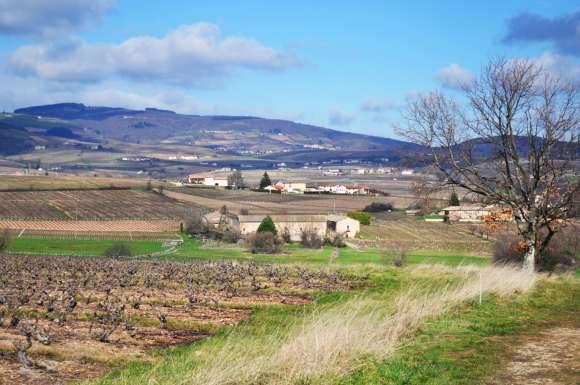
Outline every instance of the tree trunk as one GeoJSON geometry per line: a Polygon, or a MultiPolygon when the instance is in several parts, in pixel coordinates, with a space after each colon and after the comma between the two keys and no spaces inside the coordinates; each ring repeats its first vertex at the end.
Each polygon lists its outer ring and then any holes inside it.
{"type": "Polygon", "coordinates": [[[532,274],[535,270],[536,249],[535,242],[531,241],[532,242],[527,242],[527,246],[528,246],[526,253],[524,256],[524,261],[523,266],[524,270],[532,274]]]}

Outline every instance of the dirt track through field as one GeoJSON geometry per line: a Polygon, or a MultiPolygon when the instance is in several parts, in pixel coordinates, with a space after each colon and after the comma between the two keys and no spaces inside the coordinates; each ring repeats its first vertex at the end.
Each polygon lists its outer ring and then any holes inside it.
{"type": "Polygon", "coordinates": [[[537,336],[530,337],[524,344],[517,348],[511,361],[506,365],[497,379],[490,383],[490,385],[576,385],[580,384],[580,328],[558,327],[549,330],[537,336]]]}

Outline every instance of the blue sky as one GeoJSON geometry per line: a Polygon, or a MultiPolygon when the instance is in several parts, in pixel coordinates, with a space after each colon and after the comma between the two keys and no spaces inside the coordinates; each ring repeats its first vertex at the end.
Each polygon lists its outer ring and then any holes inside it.
{"type": "Polygon", "coordinates": [[[137,108],[153,106],[194,114],[240,114],[283,118],[344,130],[393,137],[392,124],[397,121],[398,109],[410,95],[437,88],[452,92],[458,84],[471,80],[490,57],[527,57],[562,75],[580,79],[580,2],[570,1],[343,1],[339,0],[301,1],[218,1],[56,0],[0,0],[0,108],[8,110],[27,105],[71,101],[94,105],[110,105],[137,108]]]}

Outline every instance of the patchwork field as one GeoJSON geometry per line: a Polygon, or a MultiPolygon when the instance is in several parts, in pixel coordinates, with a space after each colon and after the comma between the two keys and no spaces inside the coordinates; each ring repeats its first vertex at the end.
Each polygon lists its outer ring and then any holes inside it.
{"type": "Polygon", "coordinates": [[[134,188],[135,187],[145,187],[147,181],[142,179],[128,178],[97,177],[91,176],[51,175],[47,176],[41,175],[0,175],[0,191],[15,190],[21,191],[24,190],[50,190],[73,189],[92,189],[116,187],[134,188]]]}
{"type": "Polygon", "coordinates": [[[234,210],[247,209],[253,212],[291,212],[314,213],[346,212],[361,209],[373,202],[386,202],[391,203],[398,207],[405,207],[414,199],[410,198],[362,196],[326,195],[300,194],[271,194],[259,192],[212,189],[198,188],[181,188],[177,189],[165,190],[165,195],[174,199],[213,209],[218,209],[225,205],[234,210]]]}
{"type": "Polygon", "coordinates": [[[89,220],[143,220],[180,219],[186,215],[188,207],[156,193],[134,190],[81,190],[77,191],[34,191],[0,192],[0,218],[11,219],[60,220],[64,219],[89,220]]]}

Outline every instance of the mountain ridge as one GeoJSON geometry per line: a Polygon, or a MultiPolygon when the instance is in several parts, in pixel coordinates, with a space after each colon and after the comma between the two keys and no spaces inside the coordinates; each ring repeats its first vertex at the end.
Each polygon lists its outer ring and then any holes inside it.
{"type": "Polygon", "coordinates": [[[120,107],[88,106],[81,103],[60,103],[48,105],[34,106],[16,109],[14,114],[43,118],[54,118],[64,120],[84,130],[85,135],[134,143],[154,144],[159,143],[192,144],[204,146],[218,146],[225,151],[243,154],[258,155],[262,153],[282,153],[286,151],[296,151],[301,149],[320,150],[377,151],[395,151],[417,149],[417,145],[400,140],[377,136],[341,131],[315,125],[299,123],[282,119],[274,119],[252,116],[196,115],[187,115],[155,108],[147,108],[143,110],[134,110],[120,107]]]}

